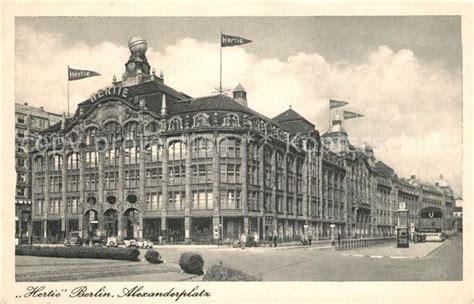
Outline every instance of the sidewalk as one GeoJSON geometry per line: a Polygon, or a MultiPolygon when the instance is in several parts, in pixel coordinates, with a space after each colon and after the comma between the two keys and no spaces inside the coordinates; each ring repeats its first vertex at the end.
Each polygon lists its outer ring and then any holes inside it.
{"type": "Polygon", "coordinates": [[[451,241],[447,240],[443,242],[430,242],[412,244],[411,242],[409,248],[397,248],[395,243],[385,244],[377,246],[357,248],[344,251],[340,251],[341,255],[346,256],[366,257],[377,258],[391,258],[395,259],[414,258],[423,258],[427,256],[442,246],[451,241]]]}

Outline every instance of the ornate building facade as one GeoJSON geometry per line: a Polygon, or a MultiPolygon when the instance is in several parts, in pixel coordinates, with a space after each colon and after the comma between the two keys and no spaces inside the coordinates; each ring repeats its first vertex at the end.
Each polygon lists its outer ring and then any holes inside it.
{"type": "Polygon", "coordinates": [[[146,58],[147,42],[139,37],[132,37],[128,43],[131,53],[120,81],[114,77],[111,87],[99,91],[80,104],[72,117],[63,119],[43,132],[36,150],[31,156],[33,166],[32,185],[32,232],[35,241],[60,241],[71,231],[78,231],[84,235],[100,235],[157,240],[161,235],[166,242],[212,242],[237,239],[242,232],[264,239],[276,233],[281,241],[300,240],[305,237],[328,239],[338,234],[344,237],[364,237],[393,235],[400,190],[392,169],[381,163],[377,165],[373,151],[368,145],[358,149],[350,144],[341,119],[335,116],[331,129],[320,138],[316,126],[291,108],[271,119],[249,108],[246,90],[240,84],[234,89],[232,97],[221,94],[195,98],[165,85],[163,73],[157,76],[146,58]]]}
{"type": "Polygon", "coordinates": [[[120,235],[128,238],[143,237],[155,240],[161,235],[170,242],[210,242],[216,239],[237,238],[241,233],[256,234],[263,238],[276,232],[284,240],[299,239],[305,232],[317,230],[316,222],[324,210],[319,196],[321,183],[317,174],[321,165],[319,134],[313,125],[291,110],[271,120],[247,107],[245,89],[240,85],[233,91],[233,98],[221,94],[197,98],[192,98],[165,85],[162,75],[156,76],[145,58],[146,42],[136,43],[140,39],[133,36],[129,43],[131,54],[121,81],[114,79],[112,88],[102,90],[80,104],[73,117],[56,124],[42,134],[50,144],[33,155],[33,234],[36,239],[61,240],[69,231],[80,231],[84,234],[120,235]],[[303,136],[296,133],[304,130],[303,136]]]}

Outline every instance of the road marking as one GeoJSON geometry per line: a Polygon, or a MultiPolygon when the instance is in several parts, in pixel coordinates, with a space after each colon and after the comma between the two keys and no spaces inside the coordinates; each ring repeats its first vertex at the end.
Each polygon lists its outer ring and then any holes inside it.
{"type": "Polygon", "coordinates": [[[363,255],[357,254],[353,254],[353,256],[358,257],[363,257],[363,255]]]}
{"type": "Polygon", "coordinates": [[[349,254],[342,254],[342,256],[349,256],[349,254]]]}
{"type": "Polygon", "coordinates": [[[370,255],[370,257],[375,258],[382,258],[385,256],[377,255],[370,255]]]}

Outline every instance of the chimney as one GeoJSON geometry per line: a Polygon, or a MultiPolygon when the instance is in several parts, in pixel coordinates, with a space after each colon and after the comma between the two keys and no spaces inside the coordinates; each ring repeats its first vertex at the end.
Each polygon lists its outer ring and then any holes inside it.
{"type": "Polygon", "coordinates": [[[415,180],[416,179],[416,175],[412,174],[410,177],[411,180],[415,180]]]}
{"type": "Polygon", "coordinates": [[[248,107],[247,98],[247,93],[243,86],[239,83],[235,88],[233,91],[233,99],[240,104],[245,107],[248,107]]]}

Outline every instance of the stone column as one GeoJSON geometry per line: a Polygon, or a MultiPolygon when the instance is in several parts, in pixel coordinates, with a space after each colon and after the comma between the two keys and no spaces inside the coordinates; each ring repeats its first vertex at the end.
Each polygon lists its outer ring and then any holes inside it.
{"type": "Polygon", "coordinates": [[[308,206],[308,187],[310,178],[308,174],[308,164],[310,160],[310,153],[307,153],[307,155],[302,165],[302,192],[303,196],[302,201],[302,211],[303,217],[307,223],[309,217],[308,206]]]}
{"type": "MultiPolygon", "coordinates": [[[[283,202],[282,200],[283,207],[282,205],[284,217],[286,219],[288,215],[287,211],[288,199],[288,174],[287,161],[288,153],[285,153],[283,159],[282,164],[283,170],[283,174],[282,178],[283,178],[282,182],[283,188],[283,202]]],[[[284,227],[284,235],[286,235],[286,231],[284,227]]]]}
{"type": "MultiPolygon", "coordinates": [[[[258,153],[259,157],[259,176],[258,176],[260,188],[259,202],[260,212],[260,218],[264,220],[264,211],[265,189],[265,168],[264,149],[264,145],[262,145],[259,149],[258,153]]],[[[264,222],[260,224],[263,225],[262,234],[260,237],[265,240],[265,224],[264,222]]]]}
{"type": "Polygon", "coordinates": [[[191,168],[191,156],[192,158],[191,151],[192,153],[191,145],[191,141],[189,137],[187,137],[186,151],[185,168],[186,175],[185,184],[185,191],[186,195],[185,204],[185,217],[184,221],[185,239],[185,243],[190,243],[192,238],[191,233],[191,218],[190,220],[191,212],[191,207],[193,196],[192,197],[191,184],[192,179],[191,168]]]}
{"type": "Polygon", "coordinates": [[[68,232],[67,223],[67,213],[68,215],[67,205],[67,153],[65,148],[62,154],[62,160],[63,160],[61,169],[62,177],[61,175],[62,181],[62,188],[60,208],[61,214],[61,231],[63,239],[67,236],[68,232]]]}
{"type": "Polygon", "coordinates": [[[139,165],[140,174],[139,172],[140,179],[139,186],[139,198],[137,202],[139,211],[138,214],[138,225],[137,238],[143,238],[144,225],[143,216],[145,212],[146,207],[145,206],[146,193],[145,189],[146,181],[146,177],[145,160],[146,152],[143,146],[143,139],[140,144],[139,165]]]}
{"type": "Polygon", "coordinates": [[[83,238],[85,235],[85,233],[83,225],[86,202],[87,204],[86,200],[84,186],[84,178],[85,180],[84,171],[85,155],[83,149],[81,148],[79,154],[80,159],[79,162],[79,206],[78,206],[81,215],[79,221],[79,228],[80,234],[83,238]]]}
{"type": "Polygon", "coordinates": [[[44,236],[42,236],[46,239],[48,235],[47,234],[47,222],[49,210],[50,198],[49,196],[50,192],[50,167],[49,156],[47,152],[45,154],[45,176],[44,174],[45,179],[44,196],[43,211],[44,221],[44,236]]]}
{"type": "Polygon", "coordinates": [[[220,151],[219,146],[219,141],[218,132],[214,133],[213,166],[213,225],[213,230],[216,225],[218,228],[219,234],[219,238],[215,239],[213,234],[213,238],[215,242],[220,241],[218,240],[224,236],[221,236],[222,230],[219,225],[224,223],[221,223],[220,214],[220,189],[219,191],[220,183],[220,172],[219,168],[220,164],[220,160],[219,155],[220,151]]]}
{"type": "Polygon", "coordinates": [[[163,241],[166,242],[168,238],[167,233],[167,210],[169,198],[168,187],[169,172],[168,171],[168,157],[169,153],[168,148],[168,142],[166,138],[164,138],[164,142],[162,152],[162,198],[161,221],[161,233],[163,241]]]}
{"type": "Polygon", "coordinates": [[[244,231],[250,232],[249,226],[248,209],[247,202],[248,204],[248,188],[247,173],[248,169],[247,158],[248,160],[247,143],[246,138],[242,138],[240,150],[241,156],[241,169],[240,173],[241,183],[241,205],[242,213],[244,217],[243,221],[244,223],[244,231]]]}
{"type": "MultiPolygon", "coordinates": [[[[98,182],[98,196],[96,204],[97,204],[97,212],[98,230],[101,236],[105,234],[104,214],[106,203],[107,205],[104,190],[104,165],[102,156],[102,152],[97,151],[98,165],[97,163],[98,169],[98,174],[99,178],[97,182],[98,182]]],[[[123,174],[121,177],[119,174],[119,188],[120,190],[121,181],[123,181],[123,174]]],[[[117,204],[119,203],[119,199],[117,197],[117,204]]],[[[89,172],[91,173],[95,173],[94,171],[89,172]]],[[[119,157],[120,154],[116,156],[119,157]]]]}
{"type": "MultiPolygon", "coordinates": [[[[123,209],[125,204],[124,197],[124,186],[125,180],[124,175],[125,177],[124,170],[124,150],[123,144],[118,154],[119,162],[119,177],[118,192],[116,205],[117,211],[117,232],[118,236],[123,236],[123,209]]],[[[104,175],[103,168],[103,160],[99,163],[102,164],[99,168],[99,177],[104,175]]],[[[102,189],[99,188],[99,193],[104,193],[103,186],[102,189]]],[[[104,185],[102,181],[98,186],[104,185]]]]}
{"type": "Polygon", "coordinates": [[[276,164],[276,152],[274,149],[272,153],[271,163],[272,177],[271,182],[272,180],[271,187],[272,190],[271,195],[271,206],[273,215],[272,224],[272,233],[277,230],[277,220],[276,213],[277,215],[276,194],[276,177],[277,173],[276,164]]]}
{"type": "Polygon", "coordinates": [[[36,186],[37,188],[36,181],[36,168],[34,164],[32,159],[31,174],[31,178],[32,178],[31,182],[32,186],[31,187],[31,217],[29,221],[28,222],[28,244],[31,245],[32,243],[32,222],[33,220],[36,216],[37,212],[35,212],[36,208],[37,208],[36,201],[36,186]]]}
{"type": "Polygon", "coordinates": [[[323,194],[325,207],[324,218],[327,219],[329,218],[329,179],[328,170],[326,169],[323,174],[324,174],[324,181],[323,194]]]}

